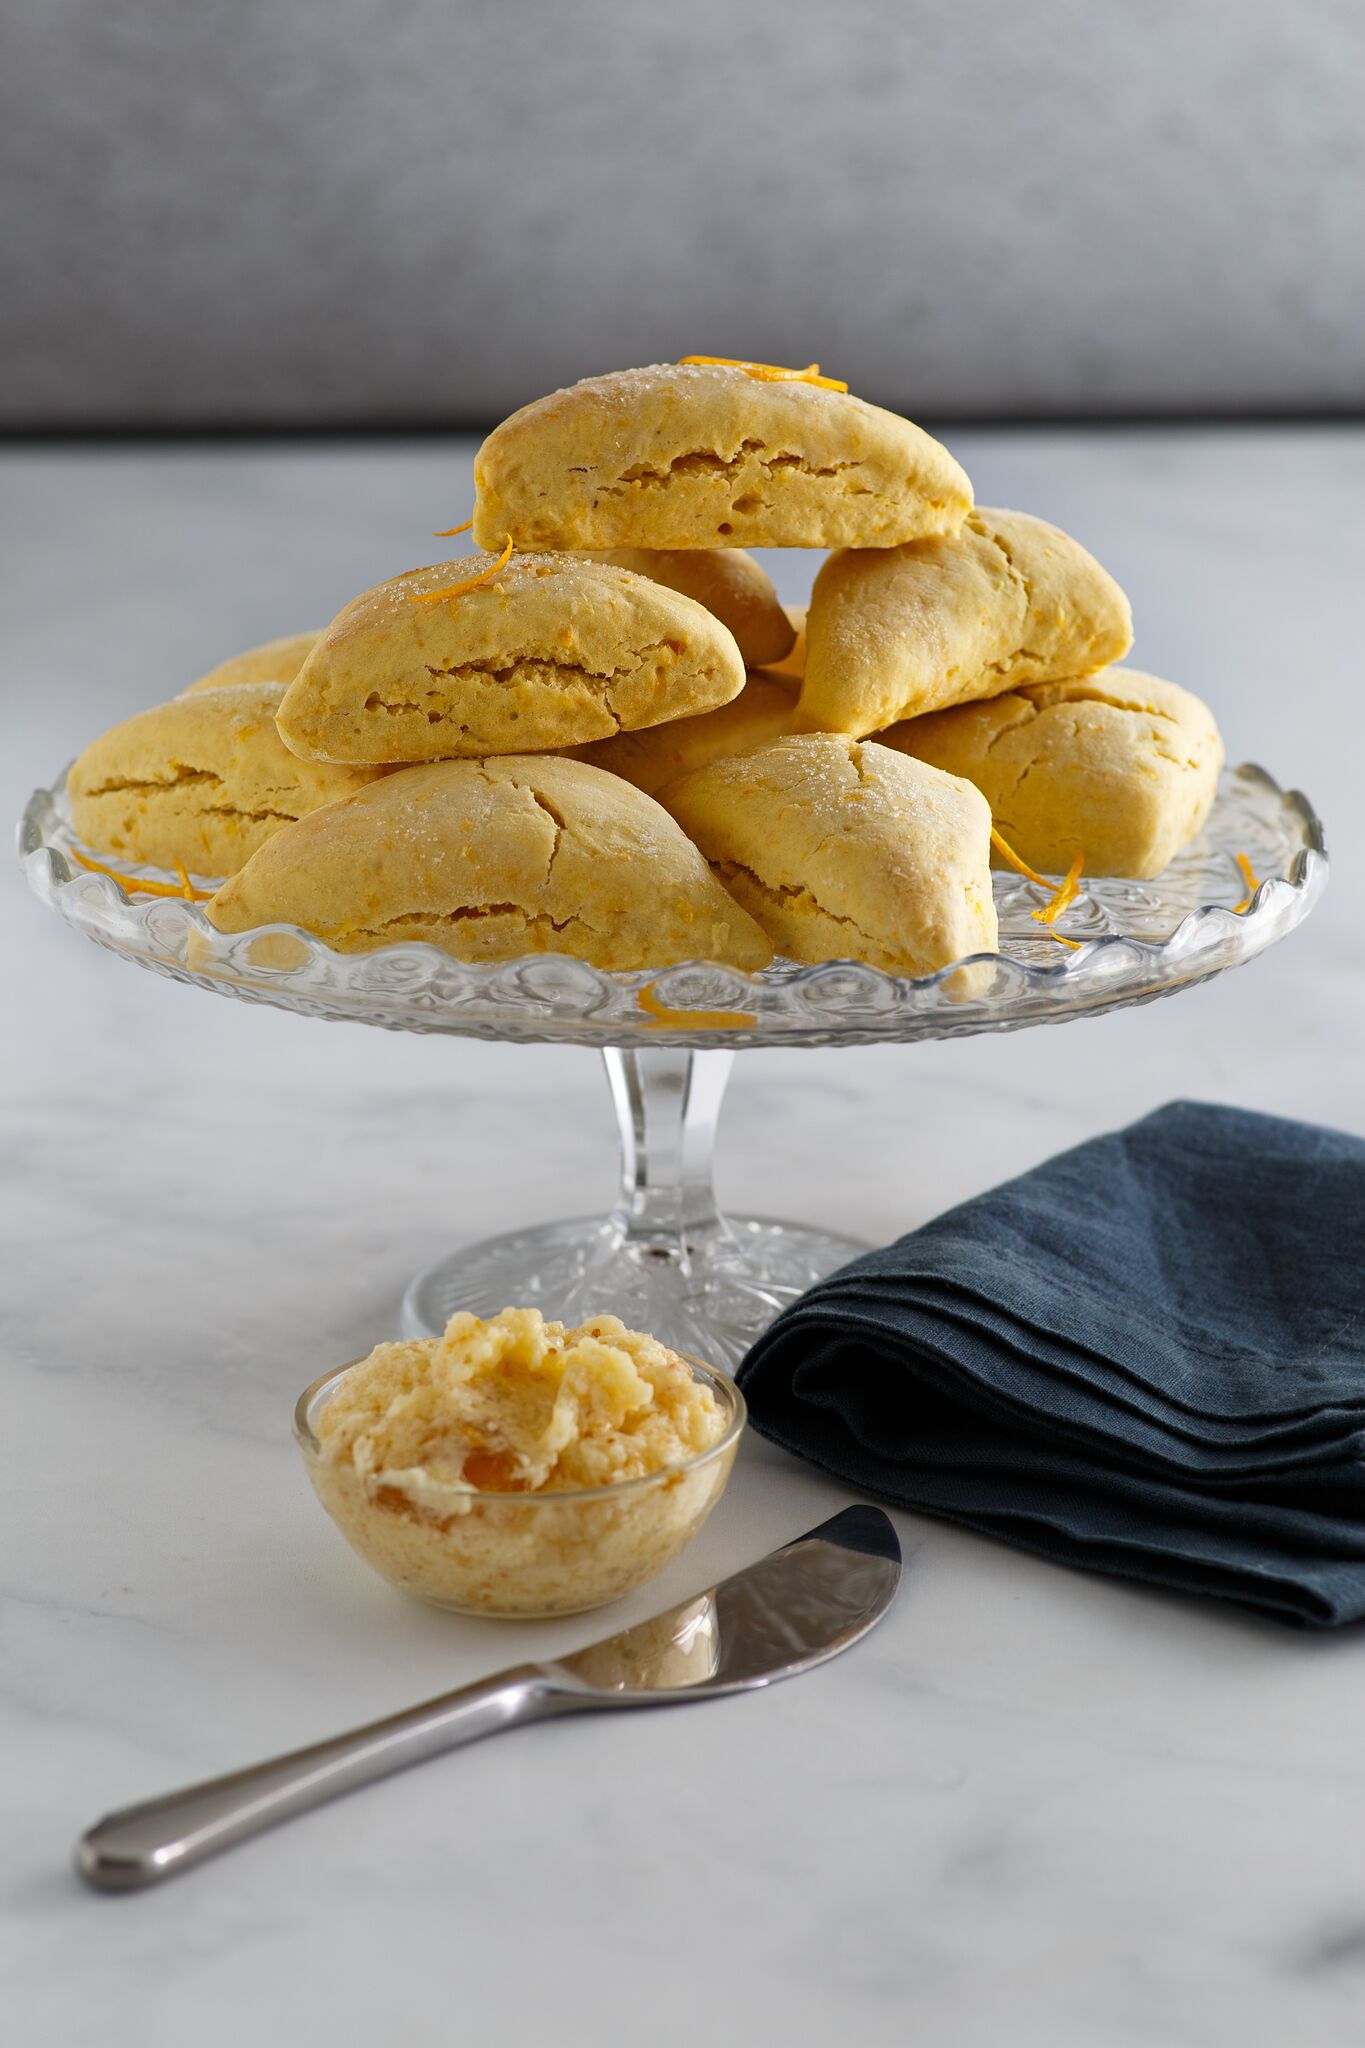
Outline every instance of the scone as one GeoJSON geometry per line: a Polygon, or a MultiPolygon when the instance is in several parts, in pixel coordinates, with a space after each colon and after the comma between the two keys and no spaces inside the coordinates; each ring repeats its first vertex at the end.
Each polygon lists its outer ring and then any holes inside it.
{"type": "Polygon", "coordinates": [[[653,580],[569,553],[514,557],[502,567],[479,555],[412,571],[362,594],[327,627],[286,694],[278,720],[287,745],[306,758],[348,762],[407,763],[563,748],[712,708],[739,694],[745,669],[733,636],[703,605],[653,580]],[[482,575],[488,580],[435,602],[428,595],[482,575]]]}
{"type": "Polygon", "coordinates": [[[304,819],[268,843],[205,907],[209,923],[229,934],[276,922],[300,925],[340,951],[362,953],[403,942],[426,941],[465,961],[495,961],[538,952],[567,953],[609,970],[627,970],[704,958],[747,969],[763,968],[772,952],[760,928],[713,877],[704,859],[663,809],[624,780],[578,762],[550,755],[431,764],[398,770],[350,799],[304,819]]]}
{"type": "Polygon", "coordinates": [[[700,602],[732,632],[746,667],[766,666],[788,655],[796,639],[795,630],[779,600],[771,579],[759,563],[742,548],[656,550],[632,547],[604,551],[588,556],[648,577],[700,602]]]}
{"type": "Polygon", "coordinates": [[[766,676],[755,673],[737,698],[713,711],[634,733],[622,734],[575,751],[575,757],[620,776],[651,795],[683,773],[729,755],[746,751],[791,729],[795,709],[791,692],[766,676]]]}
{"type": "Polygon", "coordinates": [[[1212,715],[1200,699],[1177,686],[1131,669],[1112,666],[1089,676],[1027,686],[980,702],[909,721],[879,735],[880,742],[970,781],[985,795],[1000,833],[1022,860],[1045,874],[1061,874],[1083,852],[1086,874],[1152,878],[1201,830],[1213,801],[1224,749],[1212,715]]]}
{"type": "Polygon", "coordinates": [[[765,930],[778,953],[805,963],[852,956],[895,974],[924,975],[973,953],[995,950],[998,938],[989,867],[991,816],[986,802],[970,784],[874,744],[831,734],[785,737],[685,775],[662,790],[661,799],[709,860],[716,875],[765,930]]]}
{"type": "Polygon", "coordinates": [[[779,660],[761,664],[764,673],[778,679],[792,689],[799,689],[805,671],[808,606],[783,606],[784,612],[793,632],[793,640],[789,652],[779,660]]]}
{"type": "Polygon", "coordinates": [[[180,695],[257,682],[275,682],[285,686],[292,681],[320,636],[318,630],[278,638],[247,650],[233,657],[188,686],[180,695]]]}
{"type": "Polygon", "coordinates": [[[799,707],[809,728],[864,735],[901,720],[1024,685],[1092,672],[1126,653],[1133,638],[1127,598],[1112,577],[1076,542],[1052,525],[1018,512],[977,509],[955,541],[931,540],[886,550],[851,550],[832,555],[816,577],[808,618],[806,662],[799,707]]]}
{"type": "Polygon", "coordinates": [[[283,827],[366,786],[382,771],[302,761],[283,744],[274,717],[285,693],[283,684],[263,682],[195,692],[133,716],[86,747],[70,772],[68,787],[75,829],[86,844],[136,862],[170,868],[179,859],[193,874],[230,876],[283,827]]]}
{"type": "Polygon", "coordinates": [[[971,503],[970,481],[944,448],[911,422],[843,392],[800,381],[767,381],[737,367],[665,364],[597,376],[533,402],[495,428],[476,455],[474,536],[480,548],[498,549],[509,535],[518,549],[701,548],[736,546],[886,547],[922,535],[955,533],[971,503]]]}

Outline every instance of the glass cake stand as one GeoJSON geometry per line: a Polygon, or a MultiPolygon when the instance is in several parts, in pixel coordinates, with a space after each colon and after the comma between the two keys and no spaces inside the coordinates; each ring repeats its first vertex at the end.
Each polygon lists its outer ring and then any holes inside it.
{"type": "MultiPolygon", "coordinates": [[[[90,939],[153,971],[246,1001],[389,1029],[601,1048],[618,1124],[622,1167],[620,1196],[609,1217],[546,1223],[462,1249],[414,1278],[403,1301],[404,1333],[433,1334],[458,1307],[488,1315],[513,1302],[574,1322],[607,1311],[683,1350],[731,1367],[781,1307],[865,1246],[834,1233],[781,1220],[724,1217],[712,1193],[712,1156],[721,1101],[735,1050],[759,1046],[833,1046],[937,1038],[1066,1021],[1168,996],[1254,957],[1302,922],[1325,885],[1327,866],[1321,825],[1305,798],[1247,764],[1224,772],[1206,830],[1156,881],[1092,880],[1064,920],[1079,950],[1060,948],[1030,916],[1043,892],[1007,872],[994,877],[1002,950],[921,979],[897,978],[857,962],[778,963],[757,976],[701,962],[631,973],[605,973],[564,955],[538,954],[488,966],[465,964],[426,944],[395,945],[367,955],[340,954],[297,927],[279,925],[227,937],[212,930],[198,906],[172,898],[141,899],[75,863],[65,783],[35,793],[20,825],[20,858],[35,893],[90,939]],[[1236,855],[1246,855],[1259,881],[1249,900],[1236,855]]],[[[173,879],[156,870],[124,866],[128,879],[173,879]]]]}

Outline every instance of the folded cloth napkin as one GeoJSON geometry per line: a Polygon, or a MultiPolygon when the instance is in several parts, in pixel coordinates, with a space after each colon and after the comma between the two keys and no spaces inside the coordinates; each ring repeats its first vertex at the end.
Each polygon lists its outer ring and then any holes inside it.
{"type": "Polygon", "coordinates": [[[1232,1108],[1177,1101],[1122,1131],[1086,1143],[837,1271],[785,1311],[751,1349],[738,1374],[759,1432],[863,1490],[964,1523],[1056,1561],[1237,1601],[1293,1623],[1328,1627],[1365,1616],[1365,1141],[1341,1133],[1232,1108]]]}

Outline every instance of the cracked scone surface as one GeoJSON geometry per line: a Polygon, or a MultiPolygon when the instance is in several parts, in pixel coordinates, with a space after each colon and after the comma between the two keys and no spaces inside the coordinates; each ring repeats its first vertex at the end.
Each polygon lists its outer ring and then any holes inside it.
{"type": "Polygon", "coordinates": [[[1023,861],[1045,873],[1064,873],[1077,854],[1083,854],[1087,874],[1152,878],[1201,830],[1212,805],[1225,752],[1213,715],[1197,696],[1169,682],[1123,667],[1109,667],[1092,675],[1033,685],[984,701],[909,721],[879,736],[882,742],[970,781],[984,793],[1000,832],[1023,861]]]}
{"type": "Polygon", "coordinates": [[[803,963],[850,956],[896,974],[927,974],[975,952],[994,950],[999,939],[989,869],[991,818],[985,799],[969,783],[883,747],[837,735],[800,735],[777,740],[685,775],[662,791],[662,799],[732,893],[765,929],[778,954],[803,963]]]}
{"type": "Polygon", "coordinates": [[[248,683],[271,682],[286,685],[292,681],[320,636],[320,628],[311,631],[277,638],[249,649],[229,659],[190,685],[180,695],[185,695],[248,683]]]}
{"type": "Polygon", "coordinates": [[[797,634],[766,570],[744,549],[651,549],[631,547],[598,552],[587,556],[656,580],[704,605],[733,635],[745,665],[753,669],[789,656],[797,634]]]}
{"type": "Polygon", "coordinates": [[[480,548],[499,548],[508,533],[520,549],[609,548],[691,549],[736,546],[887,546],[920,535],[956,532],[971,503],[970,481],[945,448],[913,423],[852,396],[803,383],[758,381],[737,368],[655,365],[591,378],[536,401],[510,416],[484,442],[475,460],[475,539],[480,548]]]}
{"type": "Polygon", "coordinates": [[[285,690],[280,683],[254,683],[194,692],[135,715],[88,746],[71,769],[68,784],[75,830],[86,844],[129,860],[169,868],[179,859],[193,873],[209,876],[231,875],[274,835],[297,819],[366,787],[382,771],[303,761],[286,748],[274,721],[285,690]]]}
{"type": "Polygon", "coordinates": [[[666,811],[626,781],[582,763],[552,755],[446,762],[397,770],[348,800],[311,816],[271,842],[206,905],[207,919],[222,932],[239,932],[276,921],[299,925],[341,952],[363,952],[410,941],[426,941],[465,961],[497,961],[539,952],[563,952],[608,970],[634,969],[698,958],[758,970],[772,953],[760,928],[720,885],[701,856],[666,811]]]}
{"type": "Polygon", "coordinates": [[[1026,514],[978,507],[954,541],[933,540],[885,550],[848,550],[832,555],[817,574],[808,615],[801,712],[811,728],[862,735],[883,729],[898,721],[1029,684],[1092,672],[1122,657],[1132,642],[1131,611],[1122,588],[1080,544],[1057,528],[1026,514]]]}
{"type": "Polygon", "coordinates": [[[653,580],[569,553],[513,557],[490,581],[443,602],[413,601],[492,567],[494,558],[475,556],[412,571],[362,594],[329,624],[289,689],[278,722],[288,745],[305,757],[351,762],[406,763],[562,748],[711,708],[739,694],[744,667],[732,635],[703,605],[653,580]]]}
{"type": "Polygon", "coordinates": [[[620,776],[651,796],[682,774],[726,756],[748,750],[791,729],[796,708],[790,690],[762,674],[751,675],[739,696],[715,710],[636,733],[622,734],[575,751],[575,757],[620,776]]]}

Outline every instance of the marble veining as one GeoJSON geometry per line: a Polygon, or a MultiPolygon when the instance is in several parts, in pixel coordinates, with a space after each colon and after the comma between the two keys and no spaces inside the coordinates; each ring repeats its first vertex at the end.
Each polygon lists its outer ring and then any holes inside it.
{"type": "MultiPolygon", "coordinates": [[[[319,1371],[389,1334],[407,1277],[464,1238],[608,1205],[614,1188],[607,1095],[591,1053],[397,1037],[233,1004],[135,972],[67,932],[13,877],[0,896],[5,951],[2,1360],[6,1470],[0,1503],[0,2012],[24,2048],[96,2038],[168,2048],[326,2037],[330,2043],[723,2041],[1076,2045],[1357,2041],[1365,2004],[1363,1636],[1303,1637],[1231,1611],[1055,1569],[939,1523],[899,1516],[909,1570],[887,1623],[847,1658],[763,1697],[528,1731],[430,1765],[256,1842],[155,1895],[112,1901],[82,1892],[66,1862],[75,1833],[106,1808],[323,1734],[522,1657],[593,1640],[618,1614],[531,1627],[462,1620],[409,1604],[363,1571],[316,1508],[287,1432],[293,1394],[319,1371]]],[[[985,502],[1024,504],[1074,529],[1130,588],[1139,628],[1133,659],[1210,697],[1231,752],[1307,789],[1326,821],[1336,880],[1305,930],[1252,967],[1153,1007],[1060,1029],[921,1046],[744,1054],[721,1125],[721,1199],[882,1240],[1011,1172],[1178,1094],[1223,1099],[1363,1130],[1359,547],[1365,433],[1305,430],[966,434],[953,438],[985,502]],[[1271,505],[1313,506],[1312,524],[1273,526],[1271,505]]],[[[2,792],[10,813],[97,729],[175,689],[239,645],[321,620],[364,583],[420,557],[470,497],[467,445],[15,451],[6,462],[2,792]]],[[[836,1510],[842,1492],[757,1442],[693,1549],[618,1612],[638,1619],[836,1510]]],[[[809,563],[770,557],[793,599],[809,563]]]]}

